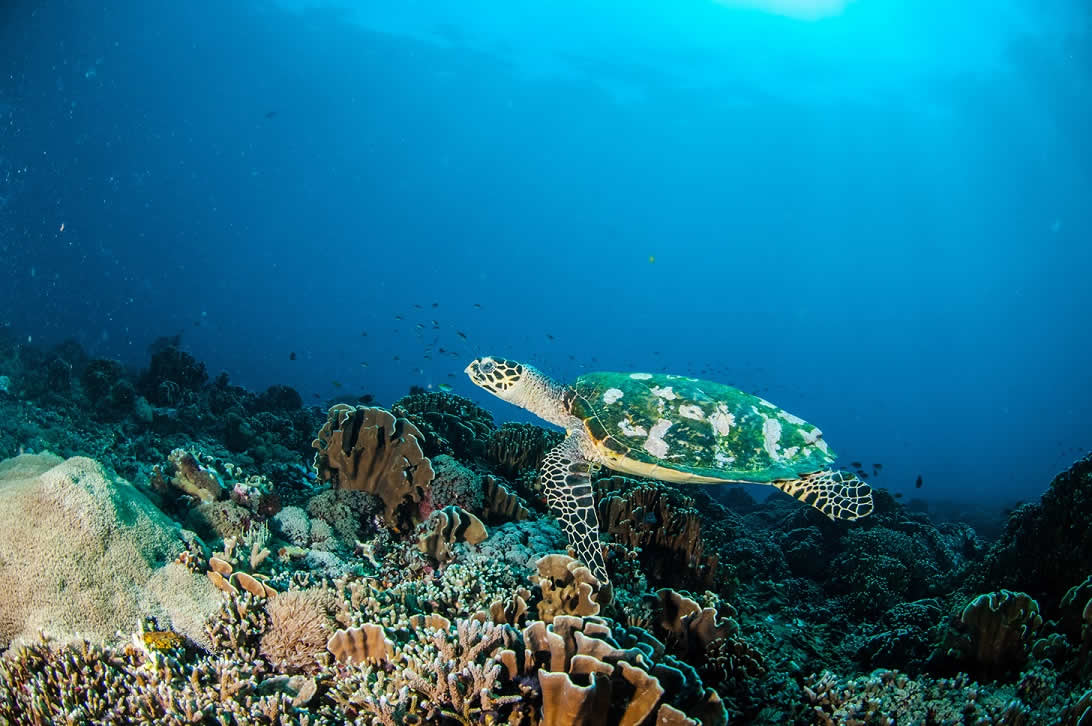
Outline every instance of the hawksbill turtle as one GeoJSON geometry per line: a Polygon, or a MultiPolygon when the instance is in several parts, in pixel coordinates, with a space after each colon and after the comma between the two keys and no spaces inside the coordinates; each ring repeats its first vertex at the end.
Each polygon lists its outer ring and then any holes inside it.
{"type": "Polygon", "coordinates": [[[619,472],[677,483],[752,483],[772,485],[823,512],[828,518],[854,520],[868,515],[873,509],[871,488],[852,473],[829,468],[835,458],[818,428],[762,399],[726,385],[678,375],[605,372],[583,374],[571,385],[560,384],[529,365],[486,355],[471,362],[465,370],[474,384],[565,429],[568,436],[545,456],[541,474],[548,505],[554,510],[578,557],[604,585],[609,583],[598,539],[598,526],[591,481],[591,471],[597,464],[619,472]]]}

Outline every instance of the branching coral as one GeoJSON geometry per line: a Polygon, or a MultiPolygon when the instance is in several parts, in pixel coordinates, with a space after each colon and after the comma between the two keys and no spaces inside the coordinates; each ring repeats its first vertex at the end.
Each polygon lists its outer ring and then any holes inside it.
{"type": "Polygon", "coordinates": [[[422,433],[409,421],[395,417],[383,409],[360,406],[354,408],[345,404],[337,404],[330,409],[328,419],[313,443],[316,450],[315,467],[321,481],[333,481],[335,488],[365,491],[378,496],[385,503],[384,518],[389,527],[397,531],[406,531],[417,522],[417,505],[422,499],[433,476],[431,464],[421,449],[422,433]]]}

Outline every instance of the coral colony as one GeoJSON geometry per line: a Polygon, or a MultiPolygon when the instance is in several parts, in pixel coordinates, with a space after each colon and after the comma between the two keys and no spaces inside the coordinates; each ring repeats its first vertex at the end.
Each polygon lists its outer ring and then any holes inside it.
{"type": "Polygon", "coordinates": [[[838,522],[778,491],[760,503],[736,487],[679,485],[598,468],[591,470],[598,546],[610,585],[576,555],[547,505],[537,471],[564,434],[529,424],[496,425],[491,414],[452,392],[418,392],[384,407],[335,402],[311,409],[291,388],[275,386],[258,395],[207,374],[204,365],[173,346],[157,350],[139,376],[68,343],[51,349],[0,344],[0,563],[0,724],[451,724],[666,726],[677,724],[1092,724],[1092,456],[1078,461],[1053,481],[1041,502],[1014,510],[1001,537],[987,545],[968,524],[938,523],[876,487],[869,517],[838,522]]]}

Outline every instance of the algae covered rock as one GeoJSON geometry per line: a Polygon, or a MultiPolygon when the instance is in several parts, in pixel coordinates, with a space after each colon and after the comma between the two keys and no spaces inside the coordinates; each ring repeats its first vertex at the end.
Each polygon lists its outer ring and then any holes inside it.
{"type": "Polygon", "coordinates": [[[64,460],[51,454],[23,455],[0,462],[0,648],[37,640],[39,629],[60,640],[76,635],[100,642],[114,641],[116,631],[131,632],[148,616],[203,644],[203,620],[219,606],[219,596],[206,579],[192,574],[173,561],[184,548],[180,529],[131,484],[106,472],[95,460],[79,456],[64,460]]]}

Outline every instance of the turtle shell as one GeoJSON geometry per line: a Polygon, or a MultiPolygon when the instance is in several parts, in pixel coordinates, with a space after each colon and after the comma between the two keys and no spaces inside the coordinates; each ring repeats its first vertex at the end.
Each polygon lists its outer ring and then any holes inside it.
{"type": "Polygon", "coordinates": [[[582,375],[573,386],[570,412],[583,421],[588,434],[598,450],[611,462],[612,468],[677,481],[711,480],[768,483],[826,469],[836,457],[826,444],[819,429],[763,399],[726,385],[682,376],[660,374],[601,372],[582,375]]]}

